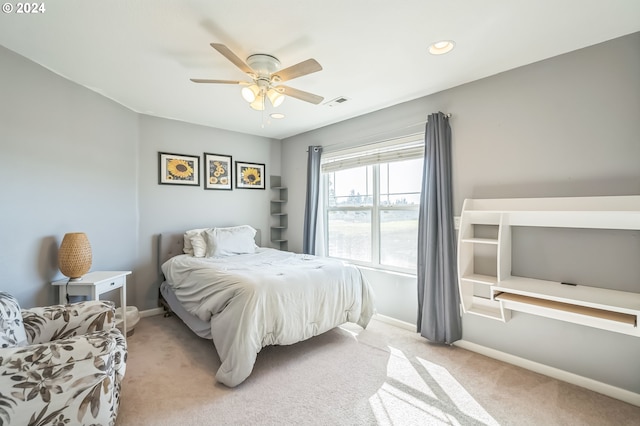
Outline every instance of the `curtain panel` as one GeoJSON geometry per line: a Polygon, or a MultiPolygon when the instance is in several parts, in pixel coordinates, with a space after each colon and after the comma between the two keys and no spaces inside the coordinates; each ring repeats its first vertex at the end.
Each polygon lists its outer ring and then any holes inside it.
{"type": "Polygon", "coordinates": [[[424,166],[419,215],[417,276],[418,308],[417,331],[430,341],[450,344],[462,338],[462,327],[459,306],[459,296],[457,280],[456,253],[452,185],[451,130],[448,117],[441,112],[429,115],[425,133],[424,166]]]}
{"type": "Polygon", "coordinates": [[[318,205],[320,189],[320,167],[322,150],[322,146],[308,146],[307,177],[306,199],[305,208],[303,237],[303,254],[316,254],[316,235],[318,216],[318,205]]]}

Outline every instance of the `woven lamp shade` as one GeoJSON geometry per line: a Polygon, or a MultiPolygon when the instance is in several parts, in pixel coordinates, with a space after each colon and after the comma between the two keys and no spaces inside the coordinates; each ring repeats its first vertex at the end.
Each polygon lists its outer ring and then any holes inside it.
{"type": "Polygon", "coordinates": [[[92,250],[88,239],[85,233],[67,233],[64,237],[58,253],[58,263],[60,271],[66,276],[72,279],[78,280],[89,271],[92,263],[92,250]]]}

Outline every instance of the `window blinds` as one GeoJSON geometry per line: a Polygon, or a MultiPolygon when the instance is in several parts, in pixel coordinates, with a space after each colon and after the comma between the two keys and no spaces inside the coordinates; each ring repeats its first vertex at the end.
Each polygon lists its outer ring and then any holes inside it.
{"type": "Polygon", "coordinates": [[[326,154],[322,160],[321,171],[325,173],[357,167],[375,164],[406,160],[418,158],[422,158],[424,154],[424,134],[419,135],[415,135],[361,147],[338,151],[326,154]]]}

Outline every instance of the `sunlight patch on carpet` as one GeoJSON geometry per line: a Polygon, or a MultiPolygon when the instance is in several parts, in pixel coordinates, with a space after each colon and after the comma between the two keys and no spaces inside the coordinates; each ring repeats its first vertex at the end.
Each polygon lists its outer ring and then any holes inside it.
{"type": "Polygon", "coordinates": [[[499,425],[484,409],[444,367],[438,365],[417,357],[418,362],[422,365],[430,376],[435,380],[451,401],[462,412],[468,416],[477,420],[487,425],[499,425]]]}
{"type": "Polygon", "coordinates": [[[389,347],[390,351],[390,355],[387,367],[387,376],[427,396],[433,398],[437,398],[434,392],[429,387],[416,370],[411,364],[402,351],[389,347]]]}
{"type": "Polygon", "coordinates": [[[346,333],[351,337],[356,340],[359,333],[349,329],[343,325],[338,327],[339,328],[346,333]]]}
{"type": "Polygon", "coordinates": [[[416,425],[420,424],[437,425],[459,425],[478,424],[490,426],[497,426],[498,422],[489,415],[484,409],[445,368],[417,357],[414,362],[408,359],[402,351],[388,346],[390,353],[387,369],[387,380],[369,400],[370,405],[379,425],[416,425]]]}

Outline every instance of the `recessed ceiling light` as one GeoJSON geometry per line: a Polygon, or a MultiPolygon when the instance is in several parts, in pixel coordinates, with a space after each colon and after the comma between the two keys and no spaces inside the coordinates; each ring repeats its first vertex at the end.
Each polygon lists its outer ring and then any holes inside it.
{"type": "Polygon", "coordinates": [[[451,51],[455,47],[455,43],[450,40],[443,40],[434,43],[430,45],[428,49],[431,54],[435,55],[439,55],[447,53],[451,51]]]}
{"type": "Polygon", "coordinates": [[[282,113],[271,113],[270,116],[271,118],[276,119],[281,119],[285,118],[285,115],[282,113]]]}

